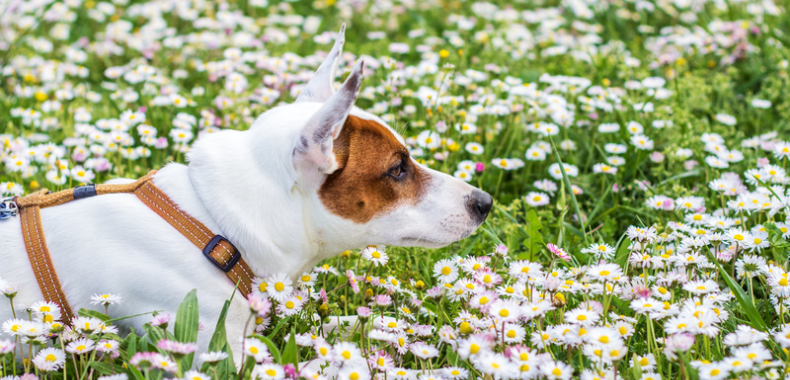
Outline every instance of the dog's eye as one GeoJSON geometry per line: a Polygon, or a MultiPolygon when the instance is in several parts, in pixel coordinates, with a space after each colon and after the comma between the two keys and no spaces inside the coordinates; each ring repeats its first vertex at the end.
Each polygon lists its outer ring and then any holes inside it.
{"type": "Polygon", "coordinates": [[[397,180],[401,180],[405,179],[407,172],[406,164],[407,165],[405,161],[400,161],[397,165],[390,168],[387,174],[397,180]]]}

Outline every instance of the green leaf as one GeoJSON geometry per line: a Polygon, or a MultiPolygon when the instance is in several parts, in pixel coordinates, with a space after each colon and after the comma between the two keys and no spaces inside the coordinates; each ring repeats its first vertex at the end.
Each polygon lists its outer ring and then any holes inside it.
{"type": "MultiPolygon", "coordinates": [[[[154,327],[147,323],[143,326],[148,338],[147,341],[154,345],[155,347],[159,340],[166,338],[162,330],[158,327],[154,327]]],[[[143,352],[147,351],[148,347],[145,341],[140,344],[140,351],[143,352]]]]}
{"type": "MultiPolygon", "coordinates": [[[[198,302],[195,288],[186,295],[178,309],[174,326],[174,334],[177,341],[184,343],[193,343],[197,341],[199,325],[199,317],[198,302]]],[[[181,369],[185,372],[191,368],[194,354],[190,354],[185,356],[181,362],[181,369]]]]}
{"type": "Polygon", "coordinates": [[[740,306],[747,316],[749,318],[750,324],[753,328],[766,332],[768,331],[767,326],[760,314],[751,301],[750,298],[743,289],[722,267],[709,251],[706,251],[709,260],[715,264],[718,272],[734,295],[740,306]]]}
{"type": "Polygon", "coordinates": [[[290,316],[280,320],[273,330],[269,335],[269,339],[274,338],[275,336],[278,332],[285,324],[285,323],[291,319],[291,317],[290,316]]]}
{"type": "Polygon", "coordinates": [[[98,361],[92,361],[88,364],[91,367],[102,375],[111,375],[115,373],[122,373],[127,371],[121,366],[113,364],[109,364],[104,362],[98,361]]]}
{"type": "Polygon", "coordinates": [[[287,364],[289,363],[298,366],[298,355],[297,351],[298,349],[296,344],[295,339],[296,332],[295,327],[292,327],[291,333],[289,338],[286,344],[282,354],[282,362],[279,364],[287,364]]]}
{"type": "Polygon", "coordinates": [[[485,233],[493,240],[498,244],[504,244],[500,238],[489,228],[488,221],[486,221],[484,226],[480,226],[480,229],[485,233]]]}
{"type": "Polygon", "coordinates": [[[112,318],[107,315],[94,310],[85,309],[81,307],[78,311],[78,315],[82,317],[90,317],[99,319],[103,322],[107,322],[111,320],[111,319],[112,318]]]}
{"type": "Polygon", "coordinates": [[[670,177],[660,182],[656,185],[656,188],[660,188],[663,185],[667,183],[677,179],[681,179],[689,177],[699,176],[702,172],[702,171],[698,169],[694,169],[696,170],[687,171],[670,177]]]}
{"type": "Polygon", "coordinates": [[[560,156],[558,151],[552,139],[550,137],[550,142],[556,158],[560,167],[560,171],[562,172],[563,182],[565,187],[570,195],[573,207],[578,219],[583,236],[585,244],[586,246],[588,244],[584,222],[579,206],[574,193],[573,194],[572,186],[568,177],[564,169],[563,163],[560,156]]]}
{"type": "Polygon", "coordinates": [[[525,259],[534,258],[534,256],[541,248],[536,248],[536,244],[539,244],[543,242],[540,231],[543,227],[542,223],[534,209],[529,209],[526,213],[527,224],[524,230],[527,236],[529,243],[527,244],[528,250],[520,255],[518,259],[525,259]]]}
{"type": "MultiPolygon", "coordinates": [[[[215,329],[209,344],[209,351],[213,352],[222,351],[228,353],[228,358],[217,364],[217,369],[219,378],[227,378],[230,371],[235,370],[235,365],[233,361],[233,355],[228,343],[225,322],[231,301],[230,299],[225,301],[224,305],[219,316],[215,329]]],[[[201,368],[201,371],[205,373],[209,369],[210,365],[209,363],[204,363],[201,368]]]]}

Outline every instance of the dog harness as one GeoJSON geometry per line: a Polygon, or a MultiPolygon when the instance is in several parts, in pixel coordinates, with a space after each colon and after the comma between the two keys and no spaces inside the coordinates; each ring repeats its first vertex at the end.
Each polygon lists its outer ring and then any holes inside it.
{"type": "Polygon", "coordinates": [[[16,197],[0,206],[2,217],[19,214],[24,242],[33,271],[45,300],[56,303],[61,307],[64,323],[70,324],[74,315],[68,303],[53,265],[44,236],[40,213],[40,209],[98,195],[124,193],[134,193],[142,202],[170,224],[195,245],[200,248],[207,259],[224,272],[246,297],[252,290],[253,273],[244,261],[236,247],[221,235],[215,234],[202,223],[182,210],[161,190],[154,185],[153,176],[156,171],[152,171],[145,176],[132,183],[111,185],[106,184],[88,185],[60,191],[53,193],[43,190],[24,197],[16,197]]]}

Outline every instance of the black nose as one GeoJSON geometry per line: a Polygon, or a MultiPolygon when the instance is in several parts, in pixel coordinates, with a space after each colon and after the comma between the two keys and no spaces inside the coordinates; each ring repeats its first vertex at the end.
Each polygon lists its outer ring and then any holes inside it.
{"type": "Polygon", "coordinates": [[[486,218],[493,204],[493,198],[486,192],[478,190],[475,190],[466,196],[466,206],[473,219],[478,223],[482,223],[486,218]]]}

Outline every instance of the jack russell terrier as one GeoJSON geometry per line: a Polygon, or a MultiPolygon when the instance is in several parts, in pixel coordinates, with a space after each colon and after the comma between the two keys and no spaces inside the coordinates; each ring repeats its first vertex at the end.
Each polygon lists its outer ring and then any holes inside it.
{"type": "MultiPolygon", "coordinates": [[[[403,140],[381,119],[354,106],[363,76],[363,60],[357,63],[343,85],[335,92],[333,82],[344,39],[342,27],[335,45],[294,103],[267,110],[245,131],[228,130],[199,137],[188,155],[189,166],[171,162],[153,176],[153,183],[182,210],[234,244],[253,273],[258,276],[282,272],[294,278],[341,251],[375,245],[442,247],[470,235],[485,220],[492,205],[492,197],[456,178],[422,166],[411,158],[403,140]]],[[[220,269],[210,263],[193,243],[131,193],[91,197],[44,209],[40,214],[46,243],[65,298],[75,312],[80,307],[89,308],[90,294],[119,293],[125,301],[111,308],[112,316],[125,316],[156,310],[175,313],[185,294],[197,288],[201,320],[211,325],[216,319],[235,286],[220,269]]],[[[20,286],[17,303],[27,305],[44,298],[28,257],[18,217],[0,221],[0,277],[20,286]]],[[[243,337],[249,310],[243,297],[234,297],[225,323],[231,345],[243,337]]],[[[120,325],[142,331],[144,317],[122,320],[120,325]]],[[[211,334],[199,334],[198,345],[203,352],[207,349],[211,334]]],[[[11,309],[0,306],[0,321],[12,318],[11,309]]],[[[134,182],[125,179],[110,181],[119,185],[134,182]]]]}

